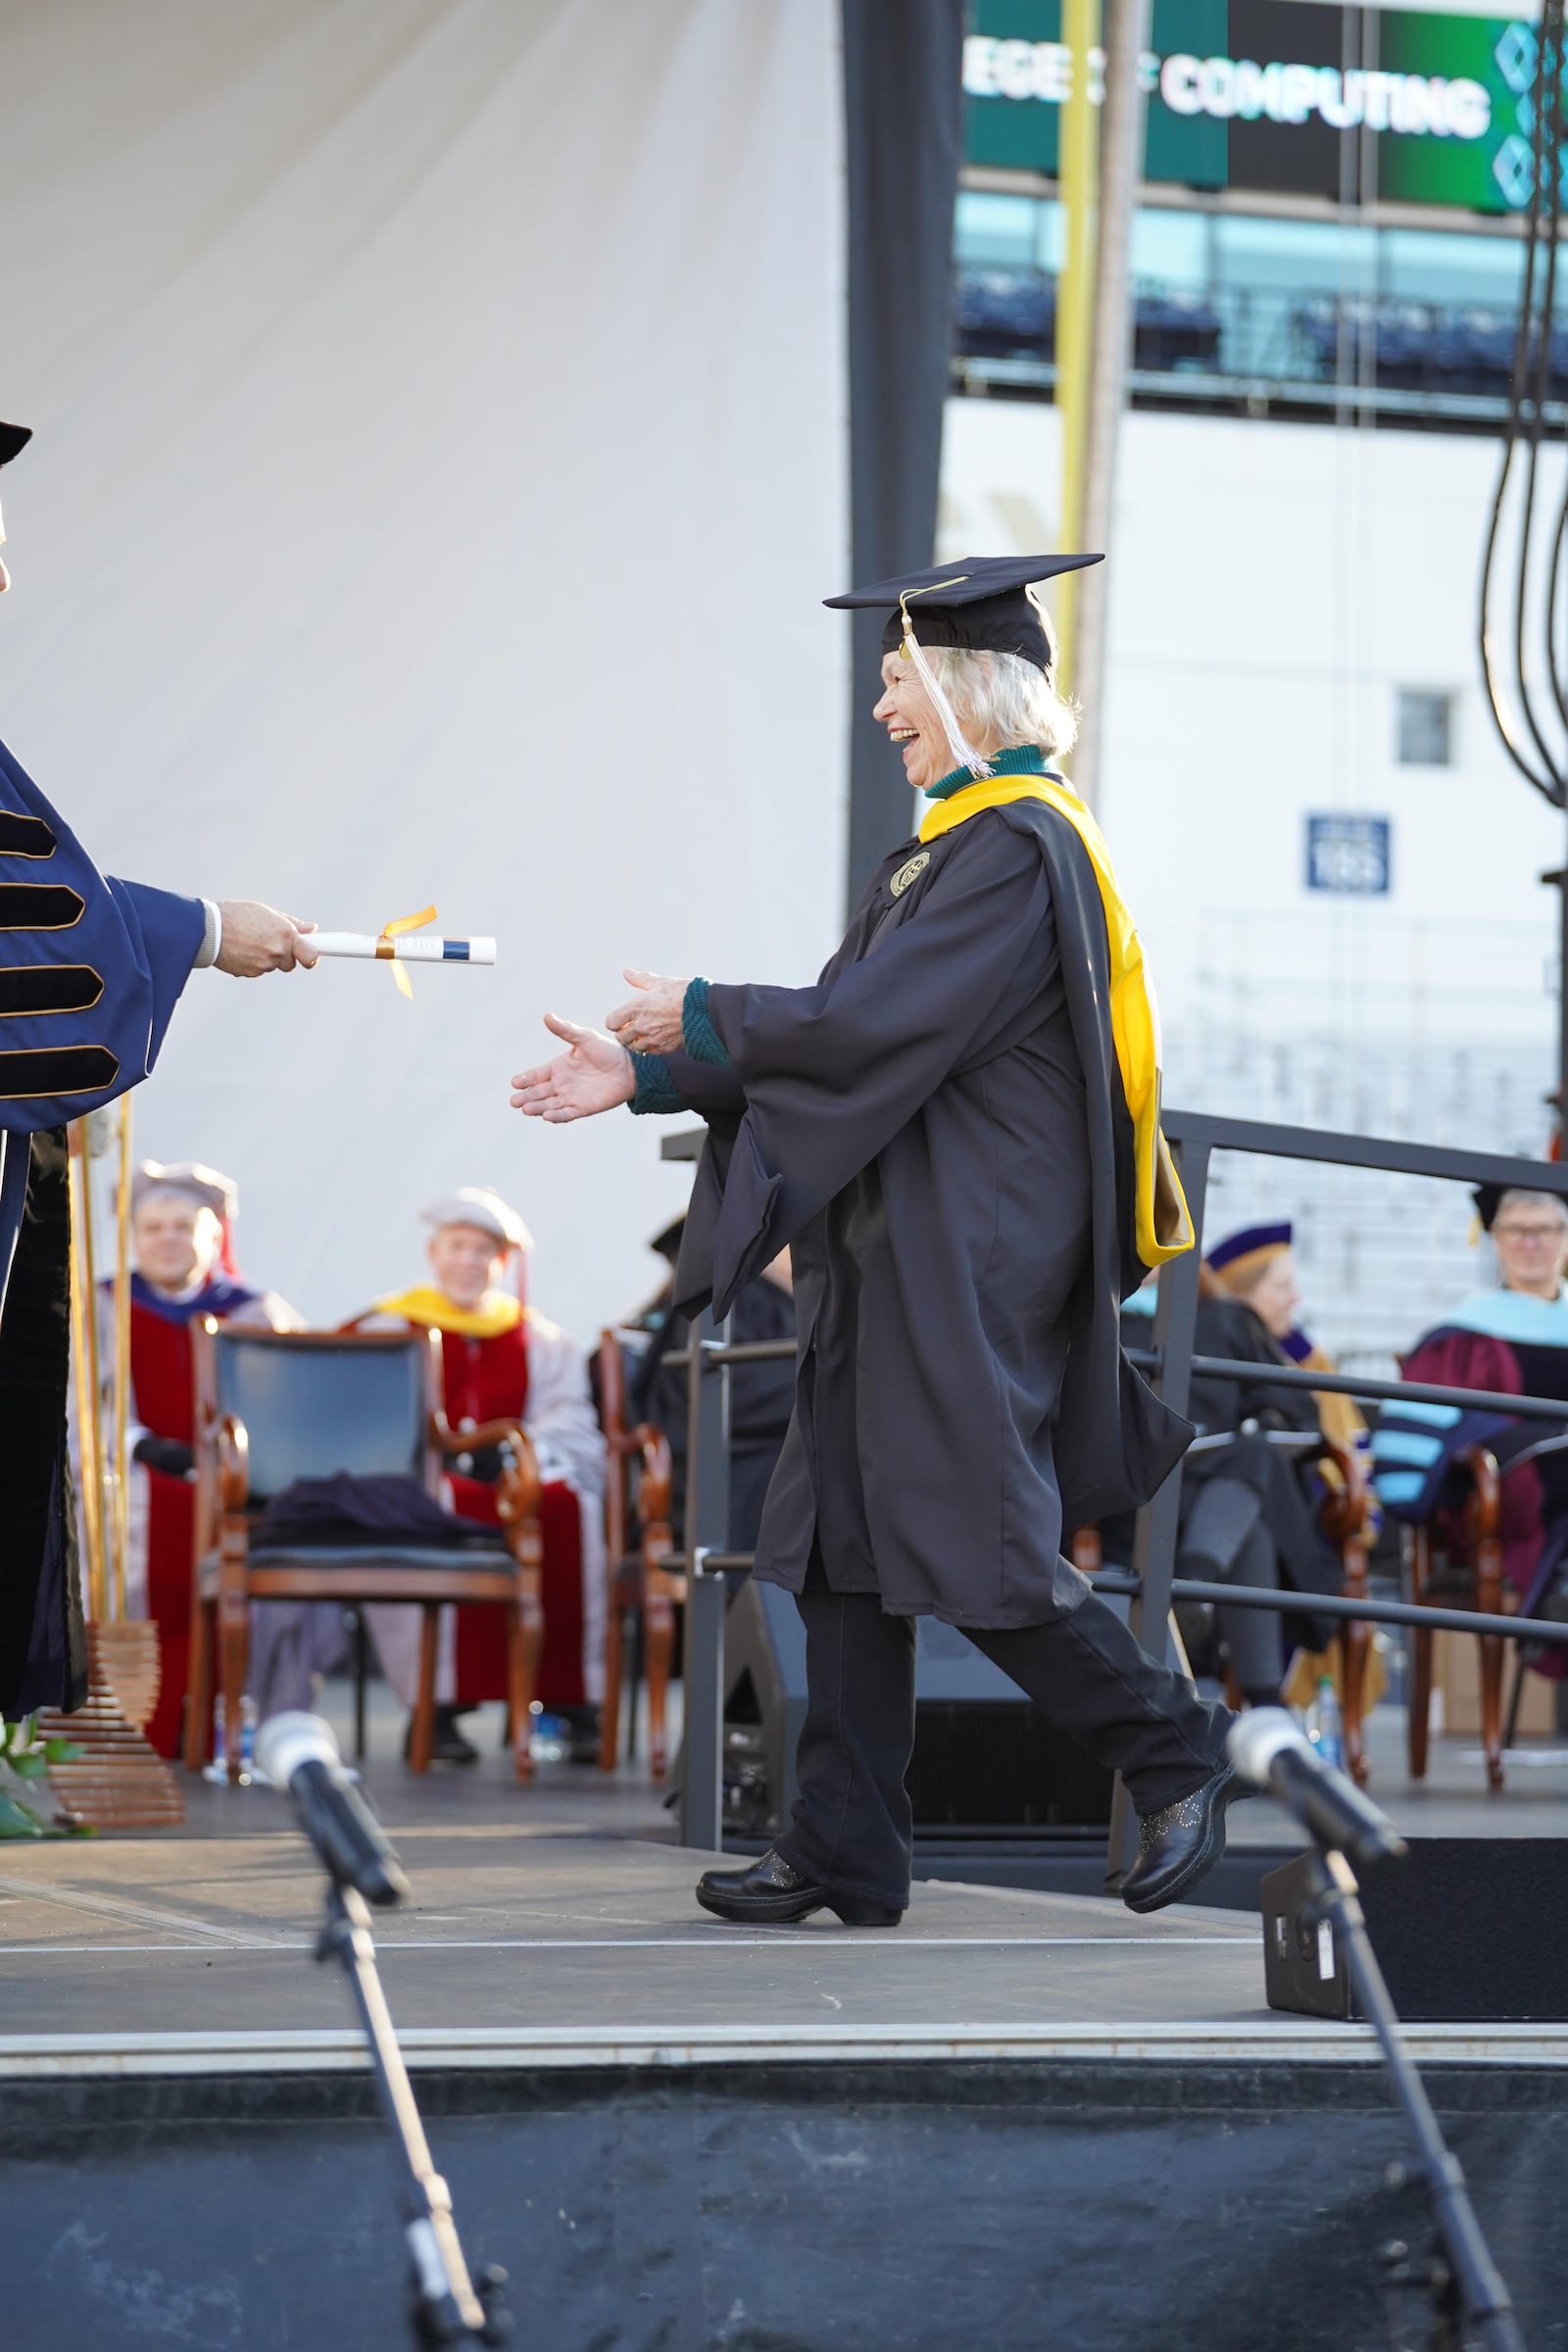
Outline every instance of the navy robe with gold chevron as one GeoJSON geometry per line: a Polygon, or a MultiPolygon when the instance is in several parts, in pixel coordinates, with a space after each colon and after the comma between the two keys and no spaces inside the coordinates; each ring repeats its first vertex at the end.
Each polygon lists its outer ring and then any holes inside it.
{"type": "Polygon", "coordinates": [[[206,930],[202,902],[104,876],[11,754],[0,744],[0,1717],[79,1703],[86,1683],[66,1434],[69,1358],[69,1206],[65,1124],[110,1102],[150,1073],[206,930]]]}

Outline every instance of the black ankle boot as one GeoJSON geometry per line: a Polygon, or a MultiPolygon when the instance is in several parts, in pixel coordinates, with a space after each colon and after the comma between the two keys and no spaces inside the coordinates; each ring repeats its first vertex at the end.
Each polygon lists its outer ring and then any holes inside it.
{"type": "Polygon", "coordinates": [[[1139,1818],[1139,1854],[1121,1886],[1122,1901],[1136,1913],[1152,1912],[1190,1893],[1215,1865],[1225,1850],[1227,1807],[1253,1792],[1241,1781],[1228,1761],[1221,1759],[1209,1781],[1187,1797],[1139,1818]]]}
{"type": "MultiPolygon", "coordinates": [[[[478,1762],[478,1751],[459,1728],[460,1709],[454,1705],[437,1704],[435,1708],[431,1756],[431,1761],[467,1765],[478,1762]]],[[[412,1750],[413,1720],[412,1716],[405,1733],[404,1757],[407,1762],[412,1750]]]]}
{"type": "Polygon", "coordinates": [[[696,1891],[699,1904],[716,1916],[740,1924],[794,1925],[823,1908],[831,1909],[847,1927],[895,1928],[902,1920],[904,1907],[895,1908],[828,1887],[796,1870],[778,1851],[772,1849],[739,1870],[709,1870],[699,1881],[696,1891]]]}

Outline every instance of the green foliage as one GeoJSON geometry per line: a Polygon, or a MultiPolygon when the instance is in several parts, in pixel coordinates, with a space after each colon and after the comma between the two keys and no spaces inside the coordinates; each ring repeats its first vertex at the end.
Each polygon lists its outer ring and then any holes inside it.
{"type": "Polygon", "coordinates": [[[86,1827],[59,1816],[45,1820],[6,1785],[8,1781],[23,1787],[45,1781],[51,1766],[74,1760],[83,1751],[67,1738],[38,1739],[34,1717],[17,1721],[0,1721],[0,1838],[43,1838],[91,1833],[86,1827]]]}

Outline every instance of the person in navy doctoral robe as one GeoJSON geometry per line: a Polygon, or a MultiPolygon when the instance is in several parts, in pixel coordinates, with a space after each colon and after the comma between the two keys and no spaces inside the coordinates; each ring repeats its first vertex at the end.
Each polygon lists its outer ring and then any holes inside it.
{"type": "MultiPolygon", "coordinates": [[[[151,1073],[188,974],[211,965],[241,978],[315,963],[309,926],[256,901],[211,902],[104,876],[8,749],[0,743],[0,1718],[18,1718],[43,1707],[74,1709],[85,1696],[86,1667],[67,1433],[70,1221],[66,1124],[111,1102],[151,1073]]],[[[27,428],[0,423],[0,467],[10,463],[31,438],[27,428]]],[[[0,593],[11,583],[0,562],[0,593]]]]}

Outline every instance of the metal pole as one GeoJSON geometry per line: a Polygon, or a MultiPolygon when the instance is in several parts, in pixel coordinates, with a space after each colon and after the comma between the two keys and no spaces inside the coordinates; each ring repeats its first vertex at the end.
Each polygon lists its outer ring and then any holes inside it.
{"type": "Polygon", "coordinates": [[[721,1851],[725,1613],[727,1590],[723,1574],[707,1570],[707,1554],[723,1551],[727,1544],[729,1500],[728,1369],[711,1361],[710,1348],[723,1345],[728,1333],[706,1307],[692,1325],[687,1367],[687,1440],[686,1537],[688,1567],[683,1662],[684,1722],[679,1830],[685,1846],[721,1851]]]}
{"type": "MultiPolygon", "coordinates": [[[[1095,292],[1094,245],[1097,193],[1097,127],[1090,80],[1097,63],[1099,0],[1062,0],[1062,40],[1071,53],[1071,86],[1060,119],[1059,185],[1065,213],[1065,262],[1058,281],[1055,331],[1055,401],[1061,413],[1061,545],[1071,549],[1082,545],[1087,403],[1095,292]]],[[[1060,672],[1069,685],[1076,681],[1078,580],[1069,574],[1058,588],[1056,609],[1060,672]]]]}
{"type": "MultiPolygon", "coordinates": [[[[1159,1391],[1162,1401],[1179,1414],[1187,1413],[1200,1287],[1205,1199],[1210,1152],[1206,1145],[1177,1147],[1181,1177],[1195,1234],[1194,1248],[1160,1269],[1153,1340],[1160,1358],[1159,1391]]],[[[1131,1628],[1148,1653],[1163,1660],[1176,1556],[1182,1474],[1179,1462],[1151,1501],[1138,1513],[1134,1559],[1142,1590],[1131,1601],[1131,1628]]],[[[1106,1889],[1113,1892],[1136,1857],[1136,1811],[1119,1773],[1114,1784],[1106,1861],[1106,1889]]]]}
{"type": "MultiPolygon", "coordinates": [[[[1110,539],[1118,433],[1132,350],[1135,312],[1130,296],[1130,239],[1142,165],[1146,107],[1140,80],[1141,58],[1149,43],[1152,0],[1103,0],[1104,97],[1100,123],[1098,224],[1085,420],[1080,546],[1087,551],[1104,551],[1110,539]]],[[[1073,786],[1092,808],[1098,800],[1105,661],[1106,603],[1105,566],[1094,566],[1077,576],[1072,687],[1083,712],[1072,763],[1073,786]]]]}

